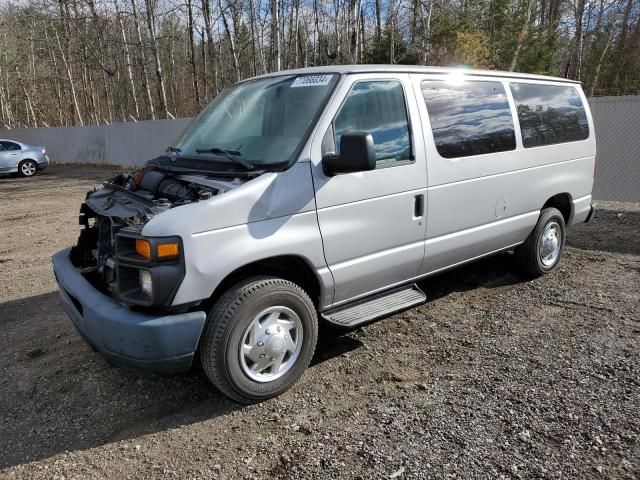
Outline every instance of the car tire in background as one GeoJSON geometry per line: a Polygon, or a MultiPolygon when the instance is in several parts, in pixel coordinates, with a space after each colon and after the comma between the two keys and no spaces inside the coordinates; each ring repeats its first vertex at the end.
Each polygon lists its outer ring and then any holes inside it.
{"type": "Polygon", "coordinates": [[[309,365],[315,350],[318,333],[318,324],[315,306],[305,291],[293,282],[273,277],[253,277],[236,284],[221,296],[210,311],[200,344],[200,357],[203,368],[210,381],[225,395],[239,403],[255,403],[277,396],[289,389],[301,376],[309,365]]]}
{"type": "Polygon", "coordinates": [[[524,243],[515,249],[516,259],[521,269],[527,274],[536,277],[550,272],[557,267],[561,258],[565,243],[566,229],[564,218],[561,212],[555,208],[545,208],[541,212],[535,227],[524,243]]]}
{"type": "Polygon", "coordinates": [[[33,160],[27,159],[20,162],[18,166],[18,174],[23,177],[32,177],[37,173],[38,169],[37,163],[33,160]]]}

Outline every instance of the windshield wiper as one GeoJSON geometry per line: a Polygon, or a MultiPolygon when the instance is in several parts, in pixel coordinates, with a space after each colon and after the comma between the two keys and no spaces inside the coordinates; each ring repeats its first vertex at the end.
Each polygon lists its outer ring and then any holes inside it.
{"type": "Polygon", "coordinates": [[[210,148],[206,148],[196,149],[196,153],[210,153],[222,156],[242,166],[247,170],[253,170],[255,169],[254,165],[253,165],[243,158],[241,152],[234,150],[229,150],[217,147],[212,147],[210,148]]]}
{"type": "Polygon", "coordinates": [[[167,149],[168,151],[176,153],[180,153],[182,151],[181,148],[173,146],[169,146],[167,149]]]}

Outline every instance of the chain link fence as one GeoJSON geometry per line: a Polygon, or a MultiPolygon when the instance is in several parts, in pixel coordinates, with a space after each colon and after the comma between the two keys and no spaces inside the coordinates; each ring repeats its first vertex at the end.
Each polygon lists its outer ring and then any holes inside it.
{"type": "Polygon", "coordinates": [[[640,96],[621,96],[617,97],[596,97],[589,99],[591,109],[595,124],[597,144],[597,153],[596,172],[593,193],[594,198],[602,200],[629,201],[640,202],[640,96]]]}

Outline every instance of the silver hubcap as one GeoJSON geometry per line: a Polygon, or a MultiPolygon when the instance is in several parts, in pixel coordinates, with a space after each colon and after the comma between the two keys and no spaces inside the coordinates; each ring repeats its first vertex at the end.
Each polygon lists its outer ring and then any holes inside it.
{"type": "Polygon", "coordinates": [[[541,262],[548,267],[554,264],[557,260],[559,256],[561,248],[561,226],[556,222],[551,222],[546,226],[541,238],[539,248],[539,254],[541,262]]]}
{"type": "Polygon", "coordinates": [[[36,173],[36,165],[32,162],[25,162],[21,167],[21,169],[22,173],[26,176],[30,176],[36,173]]]}
{"type": "Polygon", "coordinates": [[[243,335],[239,353],[241,369],[251,379],[258,382],[269,382],[281,377],[294,365],[301,351],[303,339],[303,330],[301,320],[293,310],[280,306],[267,308],[259,313],[246,329],[243,335]]]}

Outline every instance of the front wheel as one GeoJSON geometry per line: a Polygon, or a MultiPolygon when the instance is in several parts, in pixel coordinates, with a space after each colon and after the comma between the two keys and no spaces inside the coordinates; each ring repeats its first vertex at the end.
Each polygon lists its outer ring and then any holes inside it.
{"type": "Polygon", "coordinates": [[[561,212],[555,208],[547,208],[542,210],[536,226],[527,239],[523,244],[516,248],[515,253],[519,264],[522,269],[526,273],[533,276],[540,276],[550,272],[558,265],[564,248],[566,232],[566,228],[564,218],[561,212]]]}
{"type": "Polygon", "coordinates": [[[200,358],[206,375],[219,390],[231,399],[243,403],[254,403],[279,395],[291,387],[301,376],[309,364],[316,346],[318,331],[316,310],[307,293],[291,281],[270,277],[255,277],[238,283],[223,294],[210,311],[200,345],[200,358]]]}

